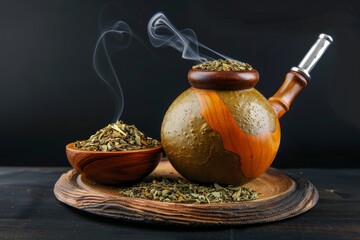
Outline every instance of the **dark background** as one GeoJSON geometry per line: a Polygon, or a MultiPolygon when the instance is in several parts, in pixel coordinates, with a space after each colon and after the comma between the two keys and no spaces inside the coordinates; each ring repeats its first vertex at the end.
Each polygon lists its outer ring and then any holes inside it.
{"type": "Polygon", "coordinates": [[[124,90],[125,108],[121,119],[130,124],[134,124],[150,136],[159,138],[162,119],[166,110],[174,99],[189,86],[186,77],[192,63],[182,59],[180,53],[171,48],[156,49],[150,45],[146,30],[147,21],[157,12],[162,10],[178,29],[189,27],[195,31],[200,42],[226,55],[252,64],[260,73],[260,80],[256,87],[267,98],[274,94],[283,81],[286,73],[293,66],[297,65],[320,34],[325,32],[334,38],[334,42],[311,73],[312,79],[308,86],[295,100],[290,111],[281,119],[282,137],[280,149],[273,166],[278,167],[359,167],[360,153],[360,107],[359,80],[360,58],[360,1],[265,1],[113,1],[74,1],[68,0],[46,1],[4,1],[0,1],[0,165],[39,165],[47,166],[68,165],[64,151],[66,143],[86,138],[112,121],[115,105],[111,95],[94,70],[92,64],[92,56],[95,44],[101,30],[98,26],[101,9],[106,6],[101,21],[125,20],[152,52],[135,42],[128,50],[114,54],[112,59],[124,90]]]}

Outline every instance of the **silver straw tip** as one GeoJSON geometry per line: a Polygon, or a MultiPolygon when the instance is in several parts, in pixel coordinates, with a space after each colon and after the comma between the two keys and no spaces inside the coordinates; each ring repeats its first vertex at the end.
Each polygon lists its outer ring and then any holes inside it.
{"type": "Polygon", "coordinates": [[[321,38],[328,40],[331,44],[333,42],[333,38],[329,35],[323,33],[319,35],[319,39],[323,39],[321,38]]]}

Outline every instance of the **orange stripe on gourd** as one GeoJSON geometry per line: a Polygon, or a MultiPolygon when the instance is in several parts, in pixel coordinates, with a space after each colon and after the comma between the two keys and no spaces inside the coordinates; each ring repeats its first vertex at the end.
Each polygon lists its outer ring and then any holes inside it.
{"type": "Polygon", "coordinates": [[[222,140],[224,149],[234,153],[239,156],[241,170],[246,177],[251,178],[257,177],[264,173],[271,164],[278,150],[280,137],[280,129],[278,119],[276,121],[276,128],[274,132],[268,131],[255,135],[247,134],[240,129],[231,112],[215,91],[192,88],[199,102],[202,116],[211,129],[219,133],[222,140]]]}

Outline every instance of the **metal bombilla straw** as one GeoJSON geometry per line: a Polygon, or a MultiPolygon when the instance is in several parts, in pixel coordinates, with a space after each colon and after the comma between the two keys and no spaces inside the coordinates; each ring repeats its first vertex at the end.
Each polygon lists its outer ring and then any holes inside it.
{"type": "Polygon", "coordinates": [[[315,43],[311,48],[297,67],[292,67],[291,70],[297,72],[301,74],[309,80],[311,78],[310,76],[310,72],[320,59],[325,52],[329,46],[333,41],[332,37],[326,34],[320,34],[316,42],[315,43]]]}

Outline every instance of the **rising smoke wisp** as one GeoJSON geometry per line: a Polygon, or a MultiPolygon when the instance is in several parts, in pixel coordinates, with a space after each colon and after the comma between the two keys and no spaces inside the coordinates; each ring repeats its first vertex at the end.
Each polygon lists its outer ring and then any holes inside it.
{"type": "Polygon", "coordinates": [[[93,64],[94,68],[98,75],[104,82],[109,88],[115,100],[115,112],[113,122],[116,122],[120,117],[122,113],[124,106],[124,98],[121,85],[111,60],[111,56],[114,52],[126,49],[131,43],[133,35],[131,28],[124,21],[119,21],[104,30],[101,34],[97,41],[94,52],[93,57],[93,64]]]}
{"type": "Polygon", "coordinates": [[[231,59],[230,57],[226,56],[215,51],[204,45],[198,41],[195,32],[191,29],[187,28],[182,30],[178,30],[169,20],[162,12],[158,12],[152,17],[148,23],[148,33],[149,39],[151,43],[154,47],[162,47],[169,46],[181,52],[183,58],[197,62],[202,62],[216,59],[221,58],[227,59],[231,59]],[[209,53],[207,54],[203,53],[204,51],[209,53]]]}

